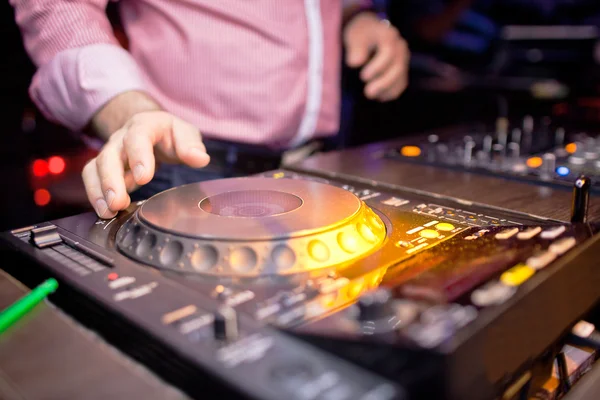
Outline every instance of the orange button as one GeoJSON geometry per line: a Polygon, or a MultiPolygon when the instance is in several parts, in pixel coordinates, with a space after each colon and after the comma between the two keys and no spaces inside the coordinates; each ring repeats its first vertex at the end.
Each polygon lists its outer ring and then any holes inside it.
{"type": "Polygon", "coordinates": [[[526,163],[528,167],[532,168],[536,168],[540,167],[543,163],[543,161],[541,157],[532,157],[528,159],[526,163]]]}
{"type": "Polygon", "coordinates": [[[570,143],[566,145],[565,148],[566,151],[571,154],[575,153],[577,151],[577,147],[576,143],[570,143]]]}
{"type": "Polygon", "coordinates": [[[401,154],[406,157],[417,157],[421,154],[421,150],[419,147],[415,146],[403,146],[401,149],[401,154]]]}

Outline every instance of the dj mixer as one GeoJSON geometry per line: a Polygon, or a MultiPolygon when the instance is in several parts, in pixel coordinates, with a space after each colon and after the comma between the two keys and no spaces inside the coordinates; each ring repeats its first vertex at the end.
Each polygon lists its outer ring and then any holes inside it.
{"type": "Polygon", "coordinates": [[[593,192],[600,192],[600,140],[596,134],[576,129],[558,126],[548,117],[536,120],[531,116],[526,116],[520,121],[511,121],[507,118],[498,118],[494,126],[483,124],[474,124],[416,136],[405,143],[386,152],[386,157],[407,162],[412,162],[483,173],[552,186],[562,186],[570,188],[574,180],[583,173],[591,179],[593,192]]]}
{"type": "Polygon", "coordinates": [[[599,225],[587,220],[590,180],[584,176],[574,182],[570,223],[390,185],[279,170],[257,176],[210,181],[178,187],[134,204],[111,220],[99,220],[92,212],[3,233],[0,238],[4,248],[24,261],[8,271],[21,280],[32,283],[53,275],[61,284],[50,300],[113,344],[195,399],[224,395],[256,399],[507,399],[534,393],[550,374],[557,349],[569,329],[599,301],[600,273],[596,260],[600,246],[599,225]]]}

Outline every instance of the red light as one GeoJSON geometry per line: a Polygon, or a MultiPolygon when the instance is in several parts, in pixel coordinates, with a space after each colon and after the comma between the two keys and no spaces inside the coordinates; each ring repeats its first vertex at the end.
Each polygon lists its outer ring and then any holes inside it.
{"type": "Polygon", "coordinates": [[[63,158],[58,156],[54,156],[48,159],[48,167],[49,171],[53,174],[58,174],[62,173],[65,169],[66,164],[63,158]]]}
{"type": "Polygon", "coordinates": [[[39,189],[34,192],[34,200],[35,204],[39,206],[43,206],[47,205],[50,201],[51,200],[51,196],[47,189],[39,189]]]}
{"type": "Polygon", "coordinates": [[[32,171],[34,176],[38,177],[42,177],[48,174],[49,170],[49,168],[48,163],[44,160],[42,160],[38,159],[33,162],[32,167],[32,171]]]}
{"type": "Polygon", "coordinates": [[[113,281],[117,279],[118,278],[118,274],[113,272],[108,274],[107,278],[109,281],[113,281]]]}

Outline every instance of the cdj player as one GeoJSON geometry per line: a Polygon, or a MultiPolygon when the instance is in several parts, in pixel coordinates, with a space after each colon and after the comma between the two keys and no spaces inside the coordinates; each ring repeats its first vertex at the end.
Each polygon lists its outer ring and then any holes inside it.
{"type": "Polygon", "coordinates": [[[253,177],[218,180],[177,187],[131,206],[112,220],[98,220],[93,212],[6,232],[1,237],[6,249],[27,260],[8,272],[31,284],[52,275],[62,284],[51,300],[121,349],[193,397],[202,398],[211,393],[227,393],[251,399],[475,399],[510,398],[535,391],[548,376],[559,344],[568,331],[597,302],[600,273],[596,261],[599,248],[598,225],[585,221],[590,180],[582,176],[575,188],[572,224],[391,186],[369,185],[341,179],[328,179],[281,170],[253,177]]]}

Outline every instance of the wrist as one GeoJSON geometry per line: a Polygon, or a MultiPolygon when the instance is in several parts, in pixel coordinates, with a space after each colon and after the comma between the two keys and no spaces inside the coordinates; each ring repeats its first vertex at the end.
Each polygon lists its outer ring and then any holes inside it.
{"type": "Polygon", "coordinates": [[[138,91],[129,91],[120,94],[114,97],[101,107],[91,120],[90,127],[94,134],[106,141],[113,133],[119,129],[132,117],[136,114],[149,111],[161,111],[162,107],[151,97],[146,93],[138,91]]]}
{"type": "Polygon", "coordinates": [[[350,23],[360,18],[365,17],[375,18],[380,19],[380,15],[379,10],[372,6],[358,6],[349,7],[344,11],[343,18],[343,28],[347,27],[350,23]]]}

